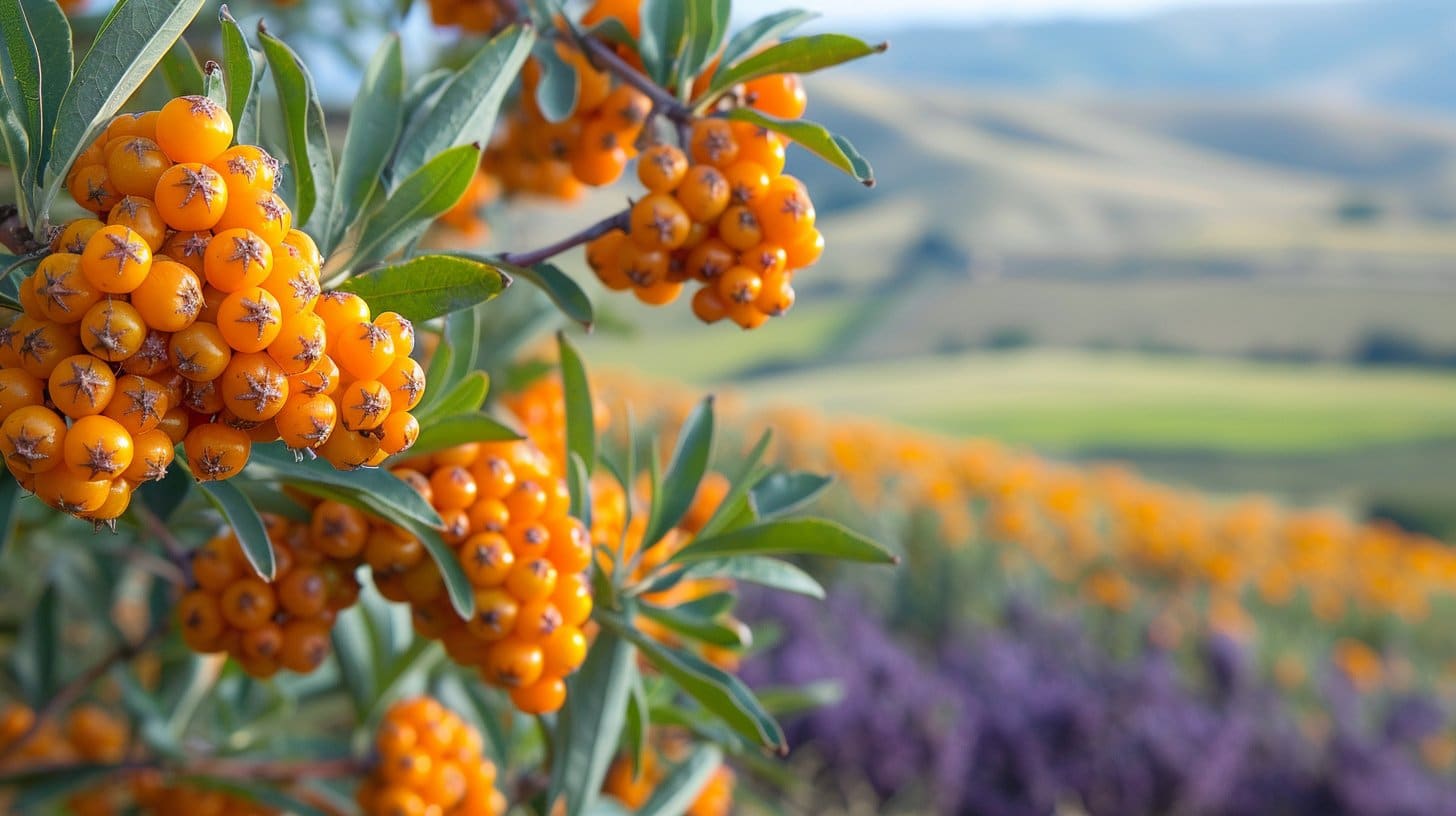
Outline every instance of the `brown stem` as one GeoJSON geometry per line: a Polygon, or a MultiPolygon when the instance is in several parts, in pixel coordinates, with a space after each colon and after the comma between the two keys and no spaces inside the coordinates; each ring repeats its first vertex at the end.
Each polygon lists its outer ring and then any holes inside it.
{"type": "Polygon", "coordinates": [[[369,761],[365,758],[343,757],[328,759],[306,760],[255,760],[239,758],[205,758],[187,763],[177,770],[184,770],[190,774],[215,777],[280,782],[289,782],[308,779],[354,777],[362,774],[369,769],[369,761]]]}
{"type": "Polygon", "coordinates": [[[625,230],[629,224],[630,210],[623,210],[576,233],[537,249],[516,253],[506,253],[500,256],[504,262],[518,266],[529,267],[546,260],[575,247],[586,243],[618,229],[625,230]]]}
{"type": "Polygon", "coordinates": [[[692,112],[678,99],[621,57],[612,47],[594,37],[587,36],[576,40],[592,62],[612,73],[624,82],[648,97],[657,111],[679,125],[693,121],[692,112]]]}
{"type": "Polygon", "coordinates": [[[0,245],[4,246],[14,255],[27,255],[42,249],[43,245],[35,240],[31,231],[21,219],[18,208],[12,204],[2,204],[0,208],[0,245]]]}

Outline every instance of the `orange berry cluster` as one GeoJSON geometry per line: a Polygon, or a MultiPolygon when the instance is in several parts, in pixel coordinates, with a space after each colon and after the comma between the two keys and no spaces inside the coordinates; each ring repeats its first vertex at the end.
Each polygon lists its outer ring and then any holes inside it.
{"type": "Polygon", "coordinates": [[[451,605],[437,568],[414,539],[404,535],[400,558],[378,560],[367,555],[377,587],[386,598],[411,604],[415,629],[421,636],[440,640],[455,663],[478,668],[483,680],[509,690],[514,706],[530,714],[559,710],[566,697],[565,677],[577,669],[586,657],[587,642],[582,630],[593,609],[587,570],[591,563],[590,535],[584,524],[569,515],[570,498],[565,481],[539,447],[528,441],[505,443],[470,443],[404,461],[393,472],[411,485],[438,510],[445,524],[444,540],[456,550],[458,560],[474,590],[475,614],[468,620],[461,619],[451,605]]]}
{"type": "MultiPolygon", "coordinates": [[[[222,790],[200,787],[178,782],[167,782],[157,773],[143,773],[135,776],[131,783],[131,793],[140,814],[144,816],[197,816],[202,813],[211,816],[282,816],[282,811],[222,790]]],[[[107,811],[107,816],[119,816],[127,810],[107,811]]]]}
{"type": "Polygon", "coordinates": [[[482,215],[482,211],[500,196],[500,181],[482,168],[478,168],[462,198],[438,219],[439,224],[453,233],[462,243],[478,245],[485,242],[490,236],[489,224],[482,215]]]}
{"type": "Polygon", "coordinates": [[[457,27],[466,33],[489,34],[495,31],[509,21],[509,16],[498,0],[429,0],[430,17],[433,24],[440,27],[457,27]]]}
{"type": "Polygon", "coordinates": [[[777,134],[748,123],[706,117],[693,123],[688,157],[679,147],[661,143],[644,151],[636,169],[648,192],[631,207],[627,231],[614,230],[588,244],[587,260],[602,282],[613,291],[631,289],[638,299],[652,306],[674,302],[688,281],[701,282],[691,302],[695,316],[709,324],[727,317],[746,330],[758,327],[770,317],[785,314],[794,303],[793,276],[797,270],[815,263],[823,252],[823,237],[815,227],[816,211],[806,188],[798,179],[783,173],[785,145],[777,134]]]}
{"type": "Polygon", "coordinates": [[[536,102],[536,88],[543,72],[538,61],[529,61],[523,72],[523,86],[519,107],[506,118],[487,152],[484,162],[485,170],[499,177],[507,192],[533,194],[570,201],[581,196],[581,185],[598,186],[608,185],[622,176],[630,160],[637,154],[636,144],[652,107],[646,96],[626,84],[613,87],[610,75],[594,67],[580,50],[558,43],[557,54],[575,71],[579,81],[576,107],[568,118],[556,123],[548,121],[536,102]]]}
{"type": "Polygon", "coordinates": [[[360,589],[356,574],[367,529],[358,510],[328,502],[315,506],[311,523],[302,525],[268,513],[262,517],[275,555],[275,578],[270,582],[257,576],[247,561],[237,538],[231,531],[213,538],[192,553],[191,572],[196,586],[178,601],[177,616],[184,641],[198,653],[225,653],[236,659],[247,675],[267,679],[282,669],[305,674],[317,669],[331,652],[330,630],[337,614],[356,603],[360,589]]]}
{"type": "MultiPolygon", "coordinates": [[[[631,758],[621,756],[612,762],[603,785],[603,792],[615,798],[630,810],[636,811],[643,807],[671,769],[664,767],[663,753],[681,753],[680,745],[669,742],[663,752],[651,747],[644,754],[641,766],[634,775],[631,758]]],[[[719,764],[685,812],[686,816],[726,816],[732,811],[735,774],[727,765],[719,764]]]]}
{"type": "Polygon", "coordinates": [[[358,790],[356,799],[364,816],[501,816],[509,807],[505,797],[496,787],[497,767],[483,755],[483,739],[475,729],[431,697],[419,697],[394,704],[385,715],[376,735],[377,764],[358,790]]]}
{"type": "Polygon", "coordinates": [[[135,485],[165,476],[177,443],[183,442],[192,471],[199,480],[229,479],[246,465],[253,443],[280,439],[296,450],[316,449],[338,468],[374,464],[412,444],[419,427],[408,413],[424,392],[424,372],[409,356],[415,338],[410,323],[390,312],[371,320],[367,304],[352,294],[320,292],[321,257],[312,239],[292,227],[292,212],[274,192],[278,163],[255,145],[231,145],[233,127],[226,111],[204,96],[170,100],[160,111],[121,116],[81,155],[66,181],[75,201],[96,215],[71,222],[56,236],[50,253],[20,285],[21,314],[0,330],[0,452],[17,480],[59,510],[100,522],[113,520],[125,510],[135,485]]]}

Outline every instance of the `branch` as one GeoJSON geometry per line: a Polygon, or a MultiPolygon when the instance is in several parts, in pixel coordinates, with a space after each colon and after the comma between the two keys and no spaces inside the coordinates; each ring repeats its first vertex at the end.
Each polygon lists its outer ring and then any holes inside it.
{"type": "Polygon", "coordinates": [[[679,125],[690,123],[694,118],[691,111],[678,99],[617,54],[615,50],[595,37],[583,36],[576,41],[594,64],[612,73],[624,82],[645,95],[652,103],[655,110],[679,125]]]}
{"type": "Polygon", "coordinates": [[[27,255],[42,249],[44,245],[36,241],[31,231],[21,219],[18,208],[12,204],[2,204],[0,208],[0,245],[5,246],[14,256],[27,255]]]}
{"type": "Polygon", "coordinates": [[[241,779],[272,782],[289,782],[308,779],[355,777],[367,772],[370,764],[366,758],[342,757],[329,759],[293,760],[255,760],[239,758],[203,758],[180,766],[177,770],[191,774],[221,778],[241,779]]]}
{"type": "Polygon", "coordinates": [[[500,256],[502,261],[516,266],[529,267],[546,260],[575,247],[586,243],[616,230],[626,230],[629,224],[630,210],[623,210],[561,240],[534,250],[516,253],[506,253],[500,256]]]}

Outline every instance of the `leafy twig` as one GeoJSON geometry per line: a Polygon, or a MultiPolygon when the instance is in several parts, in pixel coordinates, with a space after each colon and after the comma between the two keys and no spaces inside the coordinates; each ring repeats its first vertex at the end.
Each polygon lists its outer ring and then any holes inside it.
{"type": "Polygon", "coordinates": [[[670,92],[657,84],[620,56],[609,46],[595,37],[585,36],[577,40],[589,59],[599,67],[603,68],[646,96],[657,111],[675,123],[681,124],[690,123],[693,119],[692,111],[670,92]]]}
{"type": "Polygon", "coordinates": [[[518,266],[528,267],[549,259],[561,253],[619,229],[625,230],[629,223],[630,210],[623,210],[565,238],[534,250],[515,253],[505,253],[500,256],[502,261],[518,266]]]}

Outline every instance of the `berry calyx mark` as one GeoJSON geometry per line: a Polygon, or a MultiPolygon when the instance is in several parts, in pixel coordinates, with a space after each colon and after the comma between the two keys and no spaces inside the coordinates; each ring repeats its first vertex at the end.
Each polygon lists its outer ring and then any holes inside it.
{"type": "Polygon", "coordinates": [[[134,356],[141,362],[151,366],[157,366],[167,362],[168,354],[166,344],[161,335],[149,333],[144,339],[140,348],[134,356]]]}
{"type": "Polygon", "coordinates": [[[64,274],[58,275],[48,270],[44,274],[45,282],[36,289],[36,294],[49,303],[55,308],[68,313],[72,311],[66,299],[79,294],[78,290],[73,289],[66,285],[66,281],[69,275],[64,274]]]}
{"type": "Polygon", "coordinates": [[[227,166],[230,173],[245,176],[250,183],[256,179],[257,169],[255,165],[243,156],[233,156],[228,161],[227,166]]]}
{"type": "Polygon", "coordinates": [[[100,184],[93,179],[87,181],[87,188],[86,199],[98,208],[102,205],[109,196],[109,194],[104,185],[100,184]]]}
{"type": "Polygon", "coordinates": [[[115,452],[107,449],[104,444],[98,443],[94,445],[83,445],[87,457],[81,464],[90,470],[90,480],[95,480],[104,474],[108,475],[118,470],[118,464],[115,452]]]}
{"type": "Polygon", "coordinates": [[[387,331],[380,327],[373,324],[366,324],[360,337],[360,339],[368,341],[371,352],[375,349],[380,342],[390,339],[387,331]]]}
{"type": "Polygon", "coordinates": [[[785,196],[781,209],[782,212],[790,216],[796,221],[804,217],[808,213],[809,207],[808,203],[802,200],[800,196],[796,195],[785,196]]]}
{"type": "Polygon", "coordinates": [[[656,233],[660,243],[666,244],[671,241],[674,231],[674,225],[672,220],[658,212],[654,211],[652,218],[647,226],[656,233]]]}
{"type": "Polygon", "coordinates": [[[191,279],[185,279],[178,293],[178,302],[174,312],[191,320],[196,318],[200,313],[204,304],[204,298],[196,282],[191,279]]]}
{"type": "Polygon", "coordinates": [[[132,153],[139,161],[144,158],[147,153],[152,151],[140,138],[133,138],[126,143],[125,149],[132,153]]]}
{"type": "Polygon", "coordinates": [[[84,396],[91,406],[95,408],[97,390],[105,384],[105,379],[91,365],[71,362],[72,375],[70,379],[60,383],[62,388],[70,388],[73,392],[73,398],[78,401],[84,396]]]}
{"type": "Polygon", "coordinates": [[[352,407],[361,413],[361,417],[366,421],[385,413],[388,409],[389,405],[381,394],[361,391],[360,402],[352,407]]]}
{"type": "Polygon", "coordinates": [[[301,272],[289,281],[289,283],[295,298],[300,301],[308,301],[320,295],[321,289],[317,280],[301,272]]]}
{"type": "Polygon", "coordinates": [[[311,366],[323,357],[324,343],[316,339],[301,339],[300,344],[300,350],[292,359],[299,361],[307,367],[311,366]]]}
{"type": "Polygon", "coordinates": [[[264,250],[265,246],[261,240],[253,236],[238,236],[233,236],[234,245],[233,254],[227,258],[231,262],[241,262],[245,270],[250,263],[255,263],[260,267],[264,267],[264,250]]]}
{"type": "Polygon", "coordinates": [[[263,301],[257,301],[244,297],[241,302],[244,314],[237,318],[235,322],[245,324],[252,324],[256,327],[257,339],[262,339],[268,326],[279,322],[277,317],[273,314],[269,305],[263,301]]]}
{"type": "Polygon", "coordinates": [[[44,336],[45,328],[41,327],[33,330],[26,334],[23,339],[18,353],[22,358],[31,357],[37,362],[41,361],[43,355],[51,351],[54,347],[53,343],[44,336]]]}
{"type": "Polygon", "coordinates": [[[426,384],[422,376],[412,370],[405,374],[404,379],[400,386],[401,390],[408,394],[410,401],[415,401],[424,389],[426,384]]]}
{"type": "Polygon", "coordinates": [[[120,275],[124,269],[127,261],[131,261],[139,265],[143,263],[141,252],[143,245],[133,241],[124,236],[108,232],[104,236],[110,241],[111,246],[101,257],[102,261],[115,259],[117,263],[117,274],[120,275]]]}
{"type": "Polygon", "coordinates": [[[38,434],[33,436],[29,428],[21,428],[18,435],[11,435],[7,437],[9,443],[13,450],[9,458],[23,462],[28,465],[48,457],[40,451],[40,444],[46,441],[45,437],[38,434]]]}
{"type": "MultiPolygon", "coordinates": [[[[216,479],[229,473],[232,469],[224,462],[225,454],[209,448],[201,453],[195,466],[200,474],[206,479],[216,479]]],[[[241,608],[245,610],[252,608],[256,601],[249,594],[243,594],[238,601],[241,608]]]]}
{"type": "Polygon", "coordinates": [[[188,354],[179,349],[176,351],[176,358],[174,365],[178,372],[185,375],[200,373],[205,368],[197,359],[200,355],[201,351],[188,354]]]}
{"type": "Polygon", "coordinates": [[[210,396],[215,395],[216,387],[213,380],[202,384],[194,383],[189,384],[183,401],[186,406],[199,413],[206,413],[210,396]]]}
{"type": "Polygon", "coordinates": [[[261,412],[264,407],[283,398],[283,393],[277,384],[272,382],[266,377],[258,377],[249,372],[244,375],[248,385],[248,390],[238,395],[237,399],[240,401],[253,403],[255,410],[261,412]]]}
{"type": "Polygon", "coordinates": [[[123,336],[112,329],[112,312],[108,309],[104,324],[99,327],[89,327],[88,331],[93,337],[93,346],[98,347],[112,354],[121,354],[124,350],[123,336]]]}
{"type": "Polygon", "coordinates": [[[198,234],[192,234],[181,242],[180,247],[181,252],[184,257],[202,257],[208,245],[207,239],[198,234]]]}
{"type": "Polygon", "coordinates": [[[195,197],[200,195],[208,208],[212,207],[214,197],[216,192],[207,175],[205,170],[196,170],[183,166],[182,171],[183,178],[174,183],[174,187],[185,188],[186,191],[180,205],[186,207],[195,197]]]}
{"type": "Polygon", "coordinates": [[[129,218],[135,218],[140,210],[140,206],[139,202],[130,196],[125,196],[117,203],[116,208],[122,211],[129,218]]]}
{"type": "Polygon", "coordinates": [[[146,460],[146,469],[143,475],[143,481],[158,481],[166,479],[168,463],[163,457],[150,458],[146,460]]]}
{"type": "Polygon", "coordinates": [[[209,97],[201,95],[191,95],[184,97],[189,102],[189,113],[195,116],[200,115],[212,118],[218,115],[221,110],[220,106],[209,97]]]}
{"type": "Polygon", "coordinates": [[[273,198],[266,198],[259,202],[259,208],[267,221],[283,223],[284,219],[288,214],[286,208],[277,200],[273,198]]]}
{"type": "MultiPolygon", "coordinates": [[[[331,435],[332,427],[329,423],[317,417],[311,417],[310,421],[314,429],[306,434],[301,435],[301,438],[315,444],[321,444],[331,435]]],[[[342,535],[344,531],[340,528],[334,535],[342,535]]],[[[326,523],[325,528],[326,533],[330,528],[326,523]]]]}
{"type": "Polygon", "coordinates": [[[157,409],[158,404],[162,396],[161,392],[149,389],[144,386],[139,386],[134,390],[123,392],[131,401],[130,406],[124,411],[122,415],[140,414],[140,422],[145,423],[148,419],[153,418],[160,422],[161,416],[157,409]]]}

